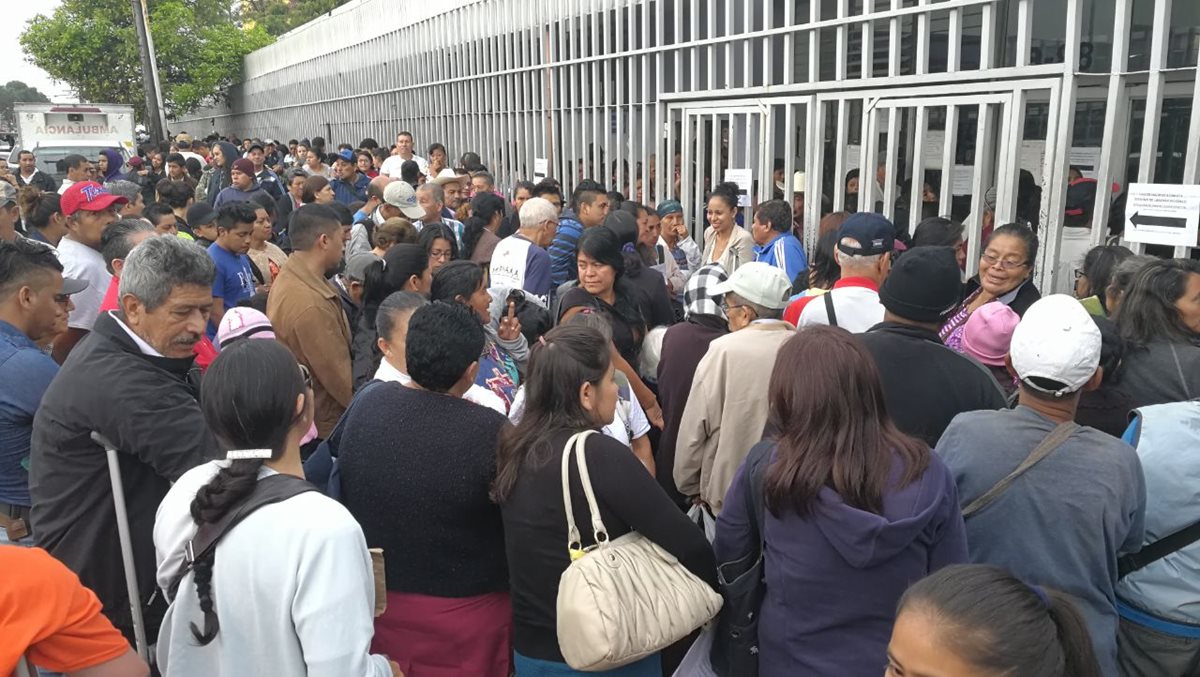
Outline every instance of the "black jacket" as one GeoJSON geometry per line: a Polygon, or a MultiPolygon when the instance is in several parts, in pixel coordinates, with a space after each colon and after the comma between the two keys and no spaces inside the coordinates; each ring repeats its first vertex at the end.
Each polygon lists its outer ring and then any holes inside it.
{"type": "Polygon", "coordinates": [[[908,325],[882,322],[860,336],[879,368],[888,413],[900,430],[935,446],[954,416],[967,411],[1004,409],[1007,405],[1005,395],[993,377],[981,364],[943,345],[935,332],[908,325]]]}
{"type": "Polygon", "coordinates": [[[33,176],[30,181],[26,182],[21,176],[19,171],[14,173],[18,187],[29,185],[35,186],[40,190],[47,193],[56,193],[59,187],[59,183],[50,175],[39,170],[33,176]]]}
{"type": "MultiPolygon", "coordinates": [[[[1040,292],[1031,280],[1027,280],[1018,290],[1014,300],[1007,305],[1021,317],[1031,305],[1041,298],[1040,292]]],[[[981,287],[978,274],[969,279],[966,284],[963,299],[967,298],[981,287]]]]}
{"type": "MultiPolygon", "coordinates": [[[[74,349],[44,395],[34,421],[31,452],[30,489],[33,505],[31,517],[38,545],[66,564],[101,599],[104,614],[129,637],[132,624],[105,450],[91,441],[90,434],[96,430],[117,446],[140,593],[145,607],[155,592],[156,563],[152,535],[156,511],[171,484],[190,469],[216,456],[217,444],[205,424],[192,380],[192,360],[145,356],[112,314],[101,313],[91,333],[74,349]]],[[[154,604],[147,613],[147,637],[156,638],[163,605],[154,604]]]]}

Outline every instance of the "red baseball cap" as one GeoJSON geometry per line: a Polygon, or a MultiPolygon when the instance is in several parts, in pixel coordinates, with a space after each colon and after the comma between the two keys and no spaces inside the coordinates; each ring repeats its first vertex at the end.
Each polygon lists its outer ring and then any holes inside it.
{"type": "Polygon", "coordinates": [[[126,198],[112,194],[99,183],[91,181],[73,183],[63,194],[60,203],[64,215],[69,216],[80,210],[96,212],[107,210],[115,204],[121,205],[129,203],[126,198]]]}

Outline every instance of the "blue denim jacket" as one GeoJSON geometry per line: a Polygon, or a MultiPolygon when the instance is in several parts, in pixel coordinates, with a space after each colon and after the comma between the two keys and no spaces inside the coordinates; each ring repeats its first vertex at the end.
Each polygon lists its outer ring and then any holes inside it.
{"type": "Polygon", "coordinates": [[[0,321],[0,502],[26,506],[30,505],[28,482],[27,460],[30,450],[33,419],[44,393],[58,371],[58,365],[23,333],[7,322],[0,321]]]}

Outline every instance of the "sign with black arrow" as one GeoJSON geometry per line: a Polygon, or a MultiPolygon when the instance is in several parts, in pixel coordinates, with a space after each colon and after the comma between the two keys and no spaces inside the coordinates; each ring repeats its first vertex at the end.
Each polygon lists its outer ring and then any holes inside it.
{"type": "Polygon", "coordinates": [[[1146,184],[1132,183],[1129,187],[1125,212],[1127,221],[1124,237],[1127,241],[1176,246],[1197,246],[1200,233],[1200,185],[1146,184]]]}

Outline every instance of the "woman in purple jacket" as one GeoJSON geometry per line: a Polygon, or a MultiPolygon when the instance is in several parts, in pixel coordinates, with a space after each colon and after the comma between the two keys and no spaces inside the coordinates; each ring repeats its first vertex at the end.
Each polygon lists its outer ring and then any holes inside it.
{"type": "MultiPolygon", "coordinates": [[[[887,664],[886,649],[898,601],[908,585],[942,566],[967,561],[965,531],[952,474],[924,443],[901,433],[888,417],[876,365],[858,339],[843,329],[820,326],[799,331],[780,351],[769,387],[769,426],[779,434],[769,441],[771,458],[763,474],[766,592],[758,626],[760,676],[821,675],[879,675],[887,664]]],[[[747,500],[748,479],[741,468],[732,485],[718,520],[714,547],[718,562],[729,562],[759,547],[747,500]]]]}

